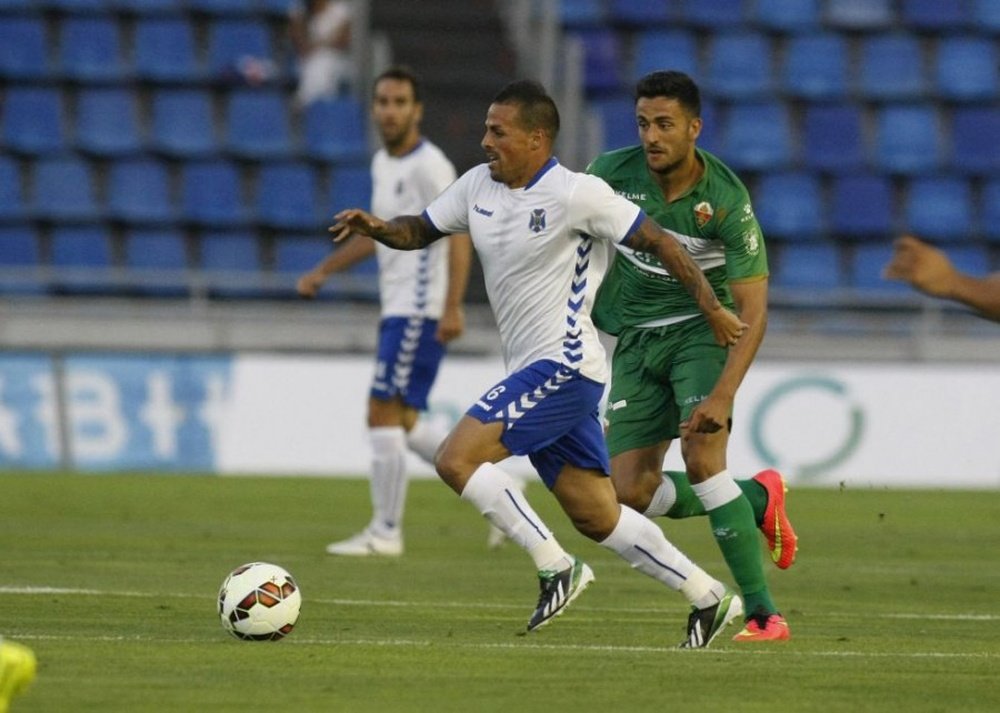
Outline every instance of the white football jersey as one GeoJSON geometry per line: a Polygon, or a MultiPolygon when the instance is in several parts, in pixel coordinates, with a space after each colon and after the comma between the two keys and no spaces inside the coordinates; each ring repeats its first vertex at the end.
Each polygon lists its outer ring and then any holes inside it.
{"type": "Polygon", "coordinates": [[[605,354],[590,316],[593,301],[607,266],[608,249],[594,240],[621,242],[629,237],[645,216],[639,207],[615,193],[602,179],[568,170],[552,158],[526,186],[514,190],[491,178],[486,163],[469,170],[426,208],[425,216],[442,233],[469,232],[482,264],[487,292],[499,329],[506,368],[510,373],[540,359],[551,359],[578,370],[582,375],[603,383],[608,379],[605,354]]]}
{"type": "MultiPolygon", "coordinates": [[[[420,143],[406,155],[394,158],[383,148],[374,155],[371,164],[373,187],[371,206],[373,214],[385,220],[401,215],[418,215],[443,190],[455,180],[455,167],[437,146],[422,138],[420,143]]],[[[449,241],[441,240],[420,251],[398,251],[376,243],[376,255],[378,260],[381,313],[383,317],[418,315],[438,319],[442,316],[448,281],[448,257],[449,241]]]]}

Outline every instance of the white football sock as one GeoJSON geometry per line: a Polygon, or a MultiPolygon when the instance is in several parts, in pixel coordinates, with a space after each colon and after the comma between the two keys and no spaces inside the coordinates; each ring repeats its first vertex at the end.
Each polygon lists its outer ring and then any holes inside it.
{"type": "Polygon", "coordinates": [[[407,433],[406,440],[408,448],[429,464],[434,466],[434,460],[437,449],[449,432],[435,421],[421,418],[415,424],[411,430],[407,433]]]}
{"type": "Polygon", "coordinates": [[[687,558],[684,554],[668,541],[659,527],[648,519],[626,506],[620,506],[620,518],[613,532],[600,544],[616,553],[630,563],[632,567],[680,592],[695,606],[703,608],[717,602],[725,588],[687,558]]]}
{"type": "Polygon", "coordinates": [[[743,492],[727,470],[723,470],[701,483],[692,483],[692,489],[701,501],[706,511],[709,512],[743,496],[743,492]]]}
{"type": "Polygon", "coordinates": [[[407,487],[408,483],[405,470],[406,446],[405,430],[400,426],[393,427],[377,427],[369,429],[372,451],[372,469],[370,487],[373,515],[371,527],[377,534],[390,535],[397,533],[401,527],[407,487]]]}
{"type": "Polygon", "coordinates": [[[462,499],[469,501],[494,525],[504,532],[507,537],[527,551],[534,561],[538,570],[561,570],[570,565],[572,560],[559,544],[552,533],[528,503],[517,481],[495,464],[486,463],[479,466],[466,484],[461,495],[462,499]]]}
{"type": "Polygon", "coordinates": [[[660,484],[654,493],[650,502],[643,514],[649,518],[657,517],[666,515],[676,500],[676,486],[669,477],[663,476],[660,484]]]}

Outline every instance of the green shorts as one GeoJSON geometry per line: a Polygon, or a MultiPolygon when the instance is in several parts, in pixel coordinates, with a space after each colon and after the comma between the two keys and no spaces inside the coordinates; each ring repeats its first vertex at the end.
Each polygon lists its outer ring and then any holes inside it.
{"type": "Polygon", "coordinates": [[[619,336],[612,363],[612,377],[605,417],[607,424],[606,440],[611,457],[629,450],[653,445],[680,436],[680,423],[687,419],[696,406],[708,396],[721,374],[727,358],[727,349],[716,344],[712,331],[705,319],[693,318],[673,325],[649,328],[626,328],[619,336]]]}

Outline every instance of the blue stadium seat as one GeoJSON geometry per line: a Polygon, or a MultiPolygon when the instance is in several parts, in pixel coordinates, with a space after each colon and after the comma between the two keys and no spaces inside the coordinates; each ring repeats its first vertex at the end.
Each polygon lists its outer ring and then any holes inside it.
{"type": "Polygon", "coordinates": [[[38,269],[41,265],[42,258],[36,231],[28,225],[20,224],[0,228],[0,271],[5,273],[0,280],[0,294],[42,294],[48,289],[45,279],[38,269]]]}
{"type": "Polygon", "coordinates": [[[5,148],[11,151],[32,155],[50,154],[64,150],[68,145],[64,129],[65,114],[62,96],[58,89],[9,87],[5,92],[1,108],[3,125],[0,140],[5,148]]]}
{"type": "Polygon", "coordinates": [[[187,269],[188,265],[186,242],[184,234],[177,230],[164,230],[160,229],[150,230],[137,229],[129,231],[126,235],[124,250],[124,262],[127,267],[146,269],[181,270],[187,269]]]}
{"type": "Polygon", "coordinates": [[[319,99],[308,104],[303,111],[303,138],[305,152],[309,158],[332,161],[351,161],[362,160],[368,155],[367,134],[367,118],[364,109],[359,101],[352,97],[340,97],[329,99],[319,99]]]}
{"type": "Polygon", "coordinates": [[[35,162],[33,174],[32,209],[37,219],[61,222],[90,221],[101,218],[102,214],[96,199],[94,175],[89,165],[83,160],[74,157],[43,158],[35,162]]]}
{"type": "Polygon", "coordinates": [[[735,103],[729,108],[722,138],[721,156],[735,171],[768,171],[782,168],[792,160],[791,127],[787,106],[778,102],[735,103]]]}
{"type": "Polygon", "coordinates": [[[895,225],[893,188],[889,177],[881,174],[852,174],[837,177],[833,180],[829,208],[830,228],[835,238],[885,237],[893,231],[895,225]]]}
{"type": "Polygon", "coordinates": [[[698,146],[714,154],[720,154],[723,149],[722,142],[724,133],[721,126],[721,111],[715,101],[702,96],[701,108],[702,128],[697,141],[698,146]]]}
{"type": "Polygon", "coordinates": [[[201,235],[199,240],[200,256],[198,263],[203,270],[216,271],[259,272],[262,268],[258,241],[255,235],[248,232],[236,231],[238,232],[208,232],[201,235]]]}
{"type": "Polygon", "coordinates": [[[42,0],[44,1],[37,3],[45,8],[58,10],[67,13],[100,12],[106,11],[104,4],[105,0],[42,0]]]}
{"type": "Polygon", "coordinates": [[[983,276],[992,271],[988,249],[984,245],[965,244],[957,246],[949,246],[946,251],[950,260],[960,271],[979,276],[983,276]]]}
{"type": "Polygon", "coordinates": [[[903,26],[916,31],[930,31],[937,32],[954,30],[968,26],[971,20],[971,13],[964,0],[901,0],[900,9],[900,19],[903,26]]]}
{"type": "Polygon", "coordinates": [[[819,25],[821,19],[820,14],[820,0],[756,0],[753,18],[759,25],[770,31],[792,33],[800,33],[815,30],[819,25]]]}
{"type": "Polygon", "coordinates": [[[178,4],[177,0],[108,0],[113,8],[119,10],[137,15],[150,15],[167,13],[178,9],[178,4]]]}
{"type": "Polygon", "coordinates": [[[936,109],[932,104],[920,105],[888,105],[879,110],[876,119],[877,124],[874,153],[876,167],[893,173],[908,174],[932,171],[943,164],[943,151],[941,130],[936,109]]]}
{"type": "Polygon", "coordinates": [[[994,243],[1000,243],[1000,177],[996,177],[986,181],[982,188],[980,225],[985,238],[994,243]]]}
{"type": "Polygon", "coordinates": [[[46,41],[44,20],[40,16],[26,16],[0,17],[0,47],[4,48],[0,55],[0,77],[11,79],[23,79],[28,80],[45,78],[49,75],[50,66],[46,41]]]}
{"type": "Polygon", "coordinates": [[[141,159],[119,161],[112,164],[109,170],[107,211],[110,218],[136,224],[172,222],[177,217],[171,200],[170,175],[164,162],[142,157],[141,159]]]}
{"type": "Polygon", "coordinates": [[[998,68],[1000,60],[995,41],[984,37],[966,36],[942,37],[937,47],[935,79],[935,90],[938,96],[953,101],[974,101],[995,99],[1000,93],[1000,72],[998,68]]]}
{"type": "Polygon", "coordinates": [[[294,150],[287,107],[288,103],[284,95],[278,91],[243,89],[236,89],[230,92],[226,110],[226,148],[240,158],[251,160],[278,158],[291,154],[294,150]]]}
{"type": "Polygon", "coordinates": [[[372,182],[370,170],[367,166],[339,166],[334,168],[331,176],[328,200],[324,207],[329,216],[342,209],[350,207],[359,207],[367,210],[370,205],[372,182]]]}
{"type": "Polygon", "coordinates": [[[637,144],[638,139],[634,100],[627,96],[621,96],[595,100],[591,104],[591,108],[595,110],[601,120],[603,133],[602,138],[602,150],[606,151],[637,144]]]}
{"type": "Polygon", "coordinates": [[[211,97],[207,91],[196,89],[162,89],[153,94],[150,139],[150,147],[171,157],[186,158],[208,157],[218,151],[219,147],[215,133],[215,124],[211,97]]]}
{"type": "Polygon", "coordinates": [[[8,156],[0,155],[0,222],[20,221],[28,216],[28,210],[24,195],[20,169],[16,160],[8,156]]]}
{"type": "Polygon", "coordinates": [[[117,22],[109,15],[103,16],[71,16],[64,18],[60,26],[60,36],[59,49],[60,55],[59,70],[64,77],[79,81],[120,81],[128,76],[129,70],[123,55],[117,22]]]}
{"type": "Polygon", "coordinates": [[[889,294],[895,293],[912,295],[912,288],[907,284],[897,281],[887,280],[882,277],[882,272],[892,255],[892,247],[888,237],[879,235],[878,241],[856,245],[851,256],[851,271],[850,284],[857,289],[889,294]]]}
{"type": "Polygon", "coordinates": [[[33,5],[33,0],[0,0],[0,11],[4,12],[19,11],[25,10],[31,8],[33,5]]]}
{"type": "Polygon", "coordinates": [[[186,0],[185,3],[188,8],[192,10],[218,16],[247,14],[256,10],[255,3],[247,0],[186,0]]]}
{"type": "Polygon", "coordinates": [[[320,261],[330,254],[333,247],[329,239],[318,233],[308,235],[280,235],[276,238],[274,248],[274,272],[297,276],[313,268],[320,261]]]}
{"type": "Polygon", "coordinates": [[[664,0],[611,0],[609,11],[609,19],[614,23],[630,27],[647,28],[659,25],[665,26],[672,19],[668,2],[664,0]]]}
{"type": "Polygon", "coordinates": [[[831,33],[793,35],[788,41],[783,68],[783,87],[791,96],[811,100],[841,99],[847,95],[849,88],[848,70],[849,66],[847,41],[843,34],[831,33]]]}
{"type": "Polygon", "coordinates": [[[951,176],[918,177],[910,182],[904,209],[904,228],[910,232],[930,239],[958,241],[973,238],[975,213],[970,185],[967,179],[951,176]]]}
{"type": "Polygon", "coordinates": [[[113,265],[111,237],[107,229],[102,226],[68,227],[56,227],[50,235],[51,265],[56,268],[62,268],[54,280],[55,286],[65,291],[84,293],[104,293],[117,291],[110,270],[113,265]]]}
{"type": "Polygon", "coordinates": [[[80,90],[77,97],[76,145],[83,151],[102,157],[122,156],[138,152],[143,146],[143,139],[138,116],[137,98],[133,91],[116,87],[80,90]]]}
{"type": "Polygon", "coordinates": [[[783,244],[777,252],[771,283],[776,288],[810,290],[833,289],[842,286],[843,279],[838,248],[832,243],[824,242],[816,244],[783,244]]]}
{"type": "Polygon", "coordinates": [[[680,18],[683,23],[715,32],[726,29],[733,29],[744,26],[747,16],[744,10],[744,0],[713,0],[709,2],[705,0],[683,0],[680,9],[680,18]]]}
{"type": "Polygon", "coordinates": [[[632,76],[637,79],[653,71],[668,69],[680,71],[694,77],[699,76],[698,45],[696,36],[690,31],[678,29],[660,29],[656,30],[648,30],[638,33],[635,44],[635,68],[632,76]]]}
{"type": "Polygon", "coordinates": [[[200,226],[227,227],[237,227],[246,225],[250,218],[250,213],[244,203],[241,177],[239,169],[235,163],[225,160],[199,161],[184,164],[181,173],[181,211],[183,219],[200,226]]]}
{"type": "Polygon", "coordinates": [[[624,87],[621,72],[623,64],[619,36],[612,28],[601,28],[575,31],[569,35],[582,43],[584,58],[584,88],[588,95],[592,95],[616,91],[624,87]]]}
{"type": "Polygon", "coordinates": [[[826,229],[823,195],[819,179],[814,173],[802,171],[764,174],[758,182],[753,193],[755,212],[766,239],[775,238],[787,241],[805,241],[817,239],[823,235],[826,229]]]}
{"type": "MultiPolygon", "coordinates": [[[[37,267],[41,261],[41,255],[35,229],[25,225],[0,227],[0,268],[21,267],[37,267]]],[[[8,292],[6,280],[0,280],[0,290],[8,292]]]]}
{"type": "Polygon", "coordinates": [[[913,98],[923,95],[928,89],[924,67],[924,59],[919,40],[915,36],[898,34],[877,34],[865,38],[862,43],[858,81],[858,89],[864,98],[875,100],[893,100],[913,98]]]}
{"type": "Polygon", "coordinates": [[[162,17],[141,17],[134,27],[134,61],[136,74],[140,79],[156,82],[193,82],[204,78],[205,74],[198,61],[193,27],[185,18],[172,16],[162,17]]]}
{"type": "Polygon", "coordinates": [[[261,287],[262,265],[258,240],[253,234],[244,232],[213,232],[202,234],[199,241],[200,251],[199,265],[207,277],[212,294],[219,297],[230,298],[252,298],[261,296],[263,292],[261,287]]]}
{"type": "Polygon", "coordinates": [[[849,30],[875,30],[888,28],[894,23],[895,19],[891,0],[826,0],[825,22],[834,27],[849,30]]]}
{"type": "Polygon", "coordinates": [[[256,204],[258,221],[266,225],[278,229],[301,230],[310,230],[322,227],[323,216],[319,213],[318,198],[318,184],[316,174],[312,167],[304,163],[266,163],[261,169],[258,179],[256,204]]]}
{"type": "Polygon", "coordinates": [[[185,272],[188,268],[187,250],[185,236],[179,230],[157,229],[155,230],[132,230],[126,233],[124,244],[124,266],[130,270],[130,283],[142,294],[170,297],[183,296],[188,292],[187,276],[185,272]]]}
{"type": "Polygon", "coordinates": [[[966,173],[1000,177],[1000,114],[993,104],[956,108],[952,115],[951,129],[952,165],[955,170],[966,173]]]}
{"type": "Polygon", "coordinates": [[[559,0],[559,13],[560,23],[563,27],[570,28],[599,27],[605,24],[607,17],[607,8],[602,0],[559,0]]]}
{"type": "MultiPolygon", "coordinates": [[[[210,76],[214,78],[235,78],[242,59],[247,57],[268,58],[273,56],[268,28],[264,20],[248,19],[237,19],[216,20],[209,25],[207,60],[207,68],[210,76]]],[[[245,1],[239,4],[246,5],[245,1]]]]}
{"type": "Polygon", "coordinates": [[[731,32],[718,32],[713,36],[703,89],[709,93],[728,99],[751,99],[770,92],[774,87],[772,64],[773,54],[769,39],[763,33],[731,32]]]}
{"type": "Polygon", "coordinates": [[[993,0],[972,0],[972,4],[973,24],[982,31],[1000,33],[1000,4],[993,0]]]}
{"type": "Polygon", "coordinates": [[[850,103],[809,104],[804,113],[802,133],[803,159],[807,168],[828,172],[844,172],[857,171],[864,166],[866,154],[862,130],[862,110],[858,105],[850,103]]]}
{"type": "Polygon", "coordinates": [[[290,3],[285,0],[258,0],[258,7],[263,13],[280,18],[285,18],[288,16],[290,3]]]}

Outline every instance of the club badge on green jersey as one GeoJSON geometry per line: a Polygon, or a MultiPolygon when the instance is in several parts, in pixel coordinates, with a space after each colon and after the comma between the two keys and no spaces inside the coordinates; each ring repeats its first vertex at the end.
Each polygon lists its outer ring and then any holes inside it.
{"type": "Polygon", "coordinates": [[[693,209],[695,216],[695,220],[699,228],[703,228],[712,218],[714,214],[714,210],[711,204],[705,200],[696,204],[693,209]]]}

